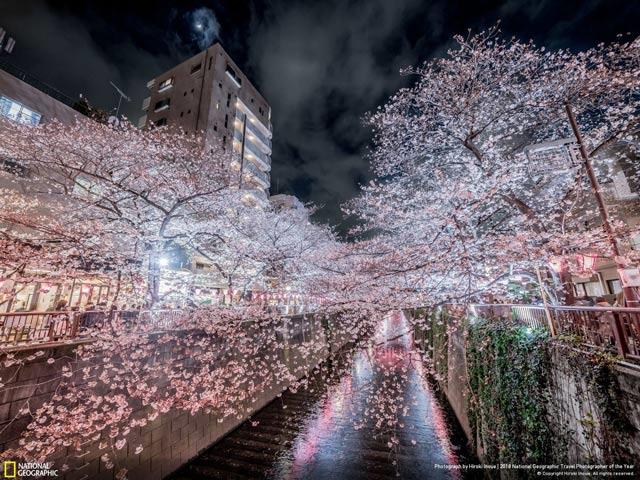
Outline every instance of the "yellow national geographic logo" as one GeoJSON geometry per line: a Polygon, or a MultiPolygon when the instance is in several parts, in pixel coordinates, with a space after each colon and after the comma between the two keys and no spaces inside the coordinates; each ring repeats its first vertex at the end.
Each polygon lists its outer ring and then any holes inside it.
{"type": "Polygon", "coordinates": [[[3,477],[7,479],[12,479],[17,477],[17,465],[15,461],[4,461],[3,464],[3,477]]]}
{"type": "Polygon", "coordinates": [[[29,462],[4,461],[2,471],[3,474],[2,479],[22,479],[30,477],[40,478],[47,477],[58,477],[58,470],[53,468],[53,463],[49,462],[45,463],[29,462]]]}

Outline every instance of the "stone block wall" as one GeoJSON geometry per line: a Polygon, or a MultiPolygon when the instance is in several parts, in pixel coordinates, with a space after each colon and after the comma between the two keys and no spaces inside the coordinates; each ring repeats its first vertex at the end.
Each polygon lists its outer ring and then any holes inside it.
{"type": "MultiPolygon", "coordinates": [[[[88,445],[81,455],[66,449],[59,450],[51,460],[58,469],[64,464],[70,466],[63,478],[67,480],[113,480],[119,468],[128,469],[128,478],[138,480],[156,480],[164,478],[246,420],[248,415],[221,418],[214,413],[208,414],[201,412],[194,415],[184,411],[170,411],[142,427],[134,428],[128,436],[126,446],[118,452],[116,467],[109,470],[100,459],[103,454],[112,452],[107,448],[101,450],[98,442],[88,445]],[[144,448],[138,455],[136,450],[140,444],[144,448]]],[[[28,406],[32,412],[50,399],[60,380],[60,373],[63,366],[75,362],[73,351],[75,344],[52,346],[35,350],[24,349],[15,353],[17,357],[31,358],[19,367],[0,368],[0,433],[0,451],[15,447],[22,433],[33,419],[29,413],[21,412],[28,406]],[[45,353],[32,359],[37,350],[45,353]],[[56,359],[55,363],[48,364],[50,358],[56,359]]],[[[314,358],[302,359],[293,348],[279,351],[281,358],[300,379],[329,356],[330,351],[338,351],[350,338],[334,329],[328,329],[319,321],[310,321],[304,329],[305,338],[311,335],[323,346],[314,358]]],[[[255,403],[250,405],[252,414],[267,404],[289,386],[282,383],[276,383],[258,394],[255,403]]]]}

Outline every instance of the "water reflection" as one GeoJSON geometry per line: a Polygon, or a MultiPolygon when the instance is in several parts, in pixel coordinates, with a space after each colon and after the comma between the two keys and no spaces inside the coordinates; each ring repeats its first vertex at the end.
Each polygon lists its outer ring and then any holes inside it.
{"type": "Polygon", "coordinates": [[[401,313],[387,317],[381,322],[376,333],[376,346],[356,353],[349,373],[329,389],[312,414],[303,420],[304,425],[289,452],[277,461],[273,477],[285,479],[399,478],[408,479],[440,478],[453,479],[460,478],[460,471],[436,468],[434,464],[455,465],[460,462],[460,447],[452,444],[448,418],[427,381],[417,353],[414,349],[407,322],[401,313]]]}

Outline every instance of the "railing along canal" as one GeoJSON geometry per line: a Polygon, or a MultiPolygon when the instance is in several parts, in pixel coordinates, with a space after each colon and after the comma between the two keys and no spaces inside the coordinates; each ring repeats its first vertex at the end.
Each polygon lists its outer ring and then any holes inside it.
{"type": "MultiPolygon", "coordinates": [[[[130,328],[139,325],[142,331],[148,333],[179,329],[185,318],[193,312],[186,310],[114,310],[112,311],[69,311],[0,313],[0,349],[24,345],[66,342],[89,337],[90,333],[107,327],[110,322],[118,321],[130,328]]],[[[283,315],[285,322],[280,327],[279,335],[295,342],[306,342],[317,327],[314,315],[283,315]]]]}
{"type": "Polygon", "coordinates": [[[548,306],[546,313],[544,306],[530,305],[476,304],[469,307],[470,313],[478,316],[490,318],[509,318],[533,328],[543,328],[552,329],[556,335],[575,336],[584,344],[615,353],[629,360],[640,361],[640,308],[569,306],[548,306]]]}

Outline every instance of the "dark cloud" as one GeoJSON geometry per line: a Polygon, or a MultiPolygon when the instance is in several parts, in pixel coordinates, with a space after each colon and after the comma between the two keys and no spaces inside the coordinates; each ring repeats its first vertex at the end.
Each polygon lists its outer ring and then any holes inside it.
{"type": "Polygon", "coordinates": [[[186,13],[185,16],[187,20],[193,29],[191,39],[198,45],[200,49],[204,49],[211,45],[213,42],[219,39],[219,34],[220,26],[214,13],[210,8],[202,7],[186,13]]]}
{"type": "Polygon", "coordinates": [[[339,205],[357,193],[358,184],[368,181],[370,173],[366,156],[371,134],[362,124],[361,117],[410,80],[399,75],[400,68],[443,54],[453,34],[489,27],[501,18],[503,32],[555,48],[583,49],[602,41],[612,41],[619,32],[639,33],[640,3],[623,0],[556,1],[436,0],[326,0],[322,2],[273,0],[267,1],[137,1],[5,0],[0,3],[0,25],[8,29],[19,41],[11,60],[29,72],[73,97],[82,92],[98,105],[108,109],[116,105],[117,95],[108,82],[113,81],[135,100],[123,110],[136,121],[149,79],[192,55],[217,38],[272,104],[274,129],[272,191],[289,192],[322,206],[317,218],[336,224],[342,222],[339,205]]]}

